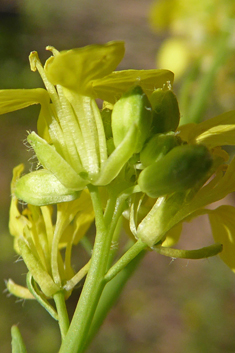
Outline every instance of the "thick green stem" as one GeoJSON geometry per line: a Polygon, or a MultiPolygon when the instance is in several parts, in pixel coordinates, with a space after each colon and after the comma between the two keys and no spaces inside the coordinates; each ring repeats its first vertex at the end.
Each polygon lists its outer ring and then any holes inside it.
{"type": "Polygon", "coordinates": [[[142,250],[131,262],[108,283],[105,287],[101,297],[96,311],[94,316],[85,347],[84,346],[83,352],[84,352],[96,334],[103,322],[108,313],[115,303],[120,295],[125,285],[132,275],[134,271],[135,271],[146,252],[142,250]]]}
{"type": "Polygon", "coordinates": [[[58,320],[61,333],[62,340],[63,340],[68,330],[69,324],[69,320],[66,305],[65,303],[64,292],[62,291],[58,292],[53,296],[55,302],[58,315],[58,320]]]}
{"type": "Polygon", "coordinates": [[[102,206],[97,187],[90,185],[89,189],[95,213],[96,225],[96,230],[97,232],[89,271],[76,309],[68,332],[61,346],[60,353],[78,353],[82,352],[83,347],[86,341],[90,326],[99,300],[105,285],[104,277],[106,272],[111,240],[118,220],[121,214],[122,209],[122,205],[119,203],[113,211],[113,217],[109,227],[107,227],[107,222],[104,221],[102,206]]]}

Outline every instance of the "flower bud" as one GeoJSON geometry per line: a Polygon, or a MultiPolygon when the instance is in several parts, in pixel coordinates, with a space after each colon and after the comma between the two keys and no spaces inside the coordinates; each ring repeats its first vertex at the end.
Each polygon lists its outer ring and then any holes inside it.
{"type": "Polygon", "coordinates": [[[40,169],[40,170],[27,174],[22,177],[16,182],[14,192],[17,198],[26,202],[33,205],[40,206],[51,204],[55,204],[57,203],[71,201],[79,197],[80,192],[72,190],[67,188],[63,185],[60,182],[55,176],[48,171],[44,169],[40,169]]]}
{"type": "Polygon", "coordinates": [[[159,88],[159,89],[155,90],[150,97],[150,102],[152,106],[153,112],[153,121],[152,126],[153,130],[151,131],[155,134],[158,133],[162,133],[170,131],[175,131],[178,126],[180,118],[180,114],[177,99],[174,93],[170,90],[165,90],[159,88]]]}
{"type": "Polygon", "coordinates": [[[147,143],[143,149],[140,153],[140,160],[143,166],[146,167],[155,162],[159,160],[164,156],[173,148],[180,145],[182,141],[181,140],[181,139],[172,132],[168,132],[170,133],[162,134],[157,134],[152,137],[147,143]]]}
{"type": "Polygon", "coordinates": [[[120,99],[114,106],[112,116],[112,127],[114,143],[116,148],[123,140],[134,123],[136,125],[138,130],[136,135],[133,140],[133,144],[135,144],[135,152],[138,153],[142,148],[144,143],[149,135],[152,121],[152,111],[150,103],[146,95],[140,86],[136,86],[124,94],[120,99]]]}
{"type": "Polygon", "coordinates": [[[174,148],[164,157],[145,168],[140,174],[138,181],[141,190],[149,196],[154,198],[180,191],[183,191],[191,188],[204,177],[212,166],[212,157],[207,148],[203,145],[183,145],[174,148]]]}

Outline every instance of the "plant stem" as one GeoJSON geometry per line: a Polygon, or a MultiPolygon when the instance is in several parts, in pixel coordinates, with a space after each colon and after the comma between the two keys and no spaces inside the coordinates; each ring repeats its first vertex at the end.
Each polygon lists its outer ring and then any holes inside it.
{"type": "Polygon", "coordinates": [[[61,333],[62,340],[63,340],[68,330],[69,324],[69,320],[66,305],[65,303],[64,292],[62,291],[58,292],[53,296],[55,302],[58,315],[58,320],[61,333]]]}
{"type": "Polygon", "coordinates": [[[71,279],[67,281],[63,288],[67,291],[70,291],[72,289],[84,278],[88,271],[90,266],[90,260],[89,260],[86,265],[83,266],[71,279]]]}
{"type": "Polygon", "coordinates": [[[143,243],[140,239],[120,258],[113,266],[112,266],[105,276],[105,281],[108,282],[111,280],[122,270],[141,252],[147,248],[147,244],[143,243]]]}
{"type": "Polygon", "coordinates": [[[100,198],[97,187],[89,185],[89,189],[95,214],[96,224],[96,230],[97,232],[92,255],[90,267],[83,289],[68,332],[61,346],[60,353],[78,353],[82,352],[83,347],[85,344],[91,323],[99,300],[105,285],[104,276],[106,272],[107,268],[108,257],[110,249],[110,245],[115,228],[122,211],[122,203],[114,204],[114,208],[112,214],[113,216],[108,227],[104,219],[101,201],[100,198]]]}
{"type": "Polygon", "coordinates": [[[83,352],[84,352],[96,334],[103,322],[108,313],[117,300],[121,293],[125,285],[136,269],[144,256],[146,252],[142,251],[132,260],[131,260],[129,264],[120,272],[106,285],[104,289],[97,308],[95,313],[86,343],[84,347],[83,352]]]}

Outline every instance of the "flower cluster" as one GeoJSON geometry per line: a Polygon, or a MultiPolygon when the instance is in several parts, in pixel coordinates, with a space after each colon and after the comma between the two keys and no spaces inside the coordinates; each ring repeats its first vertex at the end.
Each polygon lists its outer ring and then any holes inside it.
{"type": "MultiPolygon", "coordinates": [[[[108,228],[109,205],[121,195],[125,202],[122,211],[127,230],[138,240],[159,252],[172,255],[171,246],[177,243],[180,236],[182,223],[202,214],[208,213],[215,241],[223,244],[222,259],[235,271],[233,232],[235,226],[234,219],[235,209],[231,206],[222,206],[214,210],[206,209],[207,205],[221,199],[235,190],[235,159],[228,163],[228,155],[220,146],[234,144],[235,112],[226,113],[200,124],[179,125],[180,115],[177,99],[171,89],[174,74],[166,70],[137,70],[113,71],[124,55],[124,46],[122,42],[111,42],[104,45],[97,45],[61,52],[51,47],[46,48],[53,53],[43,68],[36,52],[30,53],[31,70],[38,70],[47,89],[13,90],[0,90],[0,114],[26,107],[32,104],[42,104],[38,122],[38,133],[33,132],[28,135],[27,140],[34,150],[41,168],[21,177],[23,166],[15,168],[12,186],[12,201],[10,215],[10,232],[15,238],[15,249],[23,258],[32,277],[28,284],[29,289],[35,298],[41,290],[47,298],[63,289],[67,296],[76,284],[87,272],[89,264],[75,275],[71,266],[71,247],[83,237],[94,218],[94,214],[88,190],[91,185],[99,189],[108,228]],[[18,198],[28,204],[21,214],[19,210],[18,198]],[[97,98],[104,100],[102,110],[96,103],[97,98]],[[64,260],[59,252],[63,246],[66,250],[64,260]],[[53,223],[53,210],[56,204],[56,219],[53,223]]],[[[179,257],[204,257],[216,254],[222,250],[221,244],[196,252],[179,253],[179,257]]],[[[9,290],[16,293],[18,287],[9,281],[9,290]]]]}

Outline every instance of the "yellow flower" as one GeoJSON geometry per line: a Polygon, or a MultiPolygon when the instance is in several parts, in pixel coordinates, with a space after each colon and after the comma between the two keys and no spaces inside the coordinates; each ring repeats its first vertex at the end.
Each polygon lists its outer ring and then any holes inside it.
{"type": "MultiPolygon", "coordinates": [[[[15,184],[24,169],[23,165],[20,165],[13,170],[13,178],[11,188],[12,194],[12,198],[10,210],[10,219],[9,224],[10,232],[14,237],[14,247],[17,253],[21,255],[26,265],[34,280],[46,296],[50,297],[63,288],[66,283],[72,279],[75,274],[71,266],[71,252],[73,244],[77,244],[87,231],[94,219],[94,214],[90,197],[88,191],[84,190],[76,200],[70,202],[66,202],[57,205],[57,214],[55,224],[53,221],[53,206],[50,205],[41,207],[28,204],[21,213],[19,210],[19,202],[14,193],[15,184]],[[64,261],[60,253],[60,248],[66,248],[64,261]]],[[[8,288],[13,294],[21,296],[24,291],[24,297],[28,299],[27,292],[11,281],[8,284],[8,288]]]]}
{"type": "Polygon", "coordinates": [[[30,56],[31,69],[39,71],[47,90],[42,89],[22,90],[6,90],[0,91],[0,114],[23,108],[33,104],[41,103],[41,109],[38,121],[38,136],[34,131],[28,135],[27,141],[32,146],[43,169],[38,170],[22,177],[17,183],[15,189],[16,196],[24,201],[38,206],[74,200],[79,196],[78,192],[91,183],[95,185],[107,185],[114,179],[135,151],[135,139],[139,127],[134,123],[127,135],[109,157],[108,157],[106,139],[101,113],[94,99],[100,98],[111,104],[115,103],[126,90],[134,85],[141,85],[144,95],[149,96],[154,89],[173,82],[173,74],[166,70],[139,70],[113,71],[124,55],[124,42],[110,42],[104,45],[93,45],[82,48],[59,52],[52,47],[46,47],[54,54],[47,61],[43,69],[36,52],[32,52],[30,56]]]}

